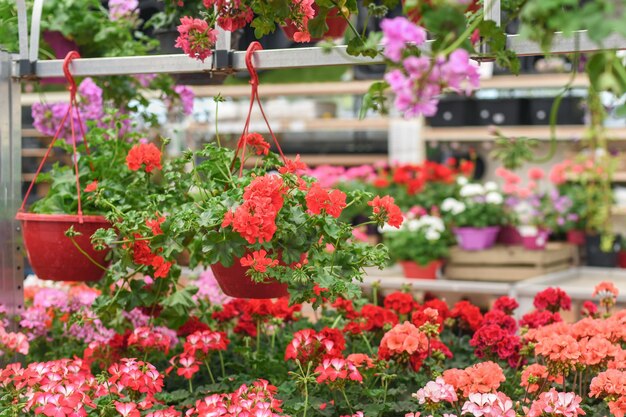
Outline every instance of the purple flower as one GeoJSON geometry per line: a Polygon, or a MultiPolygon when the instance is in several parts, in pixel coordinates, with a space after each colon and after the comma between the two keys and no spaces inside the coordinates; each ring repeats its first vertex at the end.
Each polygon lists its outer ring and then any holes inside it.
{"type": "Polygon", "coordinates": [[[195,95],[191,89],[187,86],[179,85],[174,88],[174,90],[179,96],[181,101],[183,112],[187,116],[192,114],[194,107],[194,101],[195,95]]]}
{"type": "Polygon", "coordinates": [[[124,18],[130,17],[134,14],[138,7],[138,0],[109,0],[108,4],[109,10],[109,20],[114,21],[124,18]]]}
{"type": "Polygon", "coordinates": [[[78,87],[78,111],[82,125],[82,130],[79,121],[76,111],[72,111],[71,120],[67,119],[64,125],[60,125],[67,112],[70,104],[66,102],[48,104],[36,103],[32,106],[33,125],[38,131],[47,136],[54,136],[59,131],[59,138],[68,141],[71,137],[71,124],[73,121],[75,137],[77,141],[82,141],[82,132],[87,131],[86,124],[87,120],[100,120],[104,114],[102,94],[102,90],[95,84],[91,78],[85,78],[78,87]]]}
{"type": "Polygon", "coordinates": [[[208,301],[210,304],[221,305],[231,299],[223,293],[211,270],[208,269],[202,272],[194,284],[200,289],[193,297],[195,301],[202,300],[208,301]]]}
{"type": "Polygon", "coordinates": [[[469,94],[474,90],[479,87],[479,74],[477,68],[471,64],[469,53],[463,49],[457,49],[450,54],[446,63],[441,66],[441,78],[447,84],[449,88],[457,92],[463,92],[462,84],[465,83],[465,94],[469,94]]]}
{"type": "Polygon", "coordinates": [[[47,313],[46,308],[41,307],[31,306],[22,312],[21,315],[20,326],[24,329],[29,329],[25,333],[29,341],[47,334],[47,328],[46,323],[50,318],[47,313]]]}
{"type": "Polygon", "coordinates": [[[56,308],[62,309],[67,307],[68,297],[66,292],[55,288],[42,288],[34,294],[33,304],[34,306],[46,309],[51,307],[56,308]]]}
{"type": "Polygon", "coordinates": [[[397,17],[392,19],[384,19],[381,23],[381,28],[383,32],[382,44],[384,48],[384,55],[391,60],[395,62],[399,62],[402,56],[402,52],[408,42],[418,46],[422,45],[426,40],[426,31],[422,28],[414,24],[405,17],[397,17]]]}
{"type": "Polygon", "coordinates": [[[80,323],[74,323],[65,328],[65,335],[71,337],[88,344],[95,341],[105,343],[109,341],[115,334],[114,330],[106,328],[93,311],[86,309],[83,313],[84,320],[80,323]]]}
{"type": "Polygon", "coordinates": [[[133,308],[130,312],[124,311],[122,313],[123,317],[129,321],[130,321],[132,327],[135,328],[147,326],[150,320],[149,316],[144,314],[139,308],[133,308]]]}
{"type": "Polygon", "coordinates": [[[156,74],[136,74],[134,77],[139,83],[142,87],[147,88],[157,76],[156,74]]]}

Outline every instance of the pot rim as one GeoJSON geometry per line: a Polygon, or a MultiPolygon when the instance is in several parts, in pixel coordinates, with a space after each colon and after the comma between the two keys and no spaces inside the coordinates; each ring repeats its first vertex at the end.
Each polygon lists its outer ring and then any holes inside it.
{"type": "MultiPolygon", "coordinates": [[[[15,217],[16,220],[24,221],[45,222],[79,223],[79,215],[61,214],[46,214],[22,212],[18,212],[15,217]]],[[[101,215],[83,215],[82,217],[83,223],[94,223],[109,224],[105,217],[101,215]]]]}

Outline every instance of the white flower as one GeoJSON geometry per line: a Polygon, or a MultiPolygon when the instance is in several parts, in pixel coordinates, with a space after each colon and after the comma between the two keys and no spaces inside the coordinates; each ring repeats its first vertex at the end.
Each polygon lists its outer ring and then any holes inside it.
{"type": "Polygon", "coordinates": [[[427,216],[422,216],[420,220],[421,220],[423,224],[430,228],[432,230],[434,230],[438,232],[442,232],[445,231],[445,226],[443,220],[439,217],[431,216],[425,215],[427,216]]]}
{"type": "Polygon", "coordinates": [[[454,215],[458,214],[464,211],[465,209],[465,204],[453,198],[447,198],[442,202],[441,209],[442,211],[451,213],[454,215]]]}
{"type": "Polygon", "coordinates": [[[460,195],[463,197],[470,197],[483,195],[485,191],[484,187],[480,184],[476,183],[468,183],[462,187],[460,191],[460,195]]]}
{"type": "Polygon", "coordinates": [[[426,231],[425,236],[427,240],[432,241],[439,240],[441,236],[441,235],[438,231],[431,229],[430,229],[426,231]]]}
{"type": "Polygon", "coordinates": [[[456,181],[458,185],[463,186],[467,184],[468,183],[468,179],[467,178],[463,176],[459,176],[456,181]]]}
{"type": "Polygon", "coordinates": [[[538,229],[536,226],[532,226],[528,225],[529,226],[519,226],[518,229],[519,234],[524,237],[529,237],[536,236],[538,233],[538,229]]]}
{"type": "Polygon", "coordinates": [[[420,229],[421,227],[421,225],[420,220],[413,219],[411,220],[404,220],[406,221],[402,224],[410,231],[416,231],[420,229]]]}
{"type": "Polygon", "coordinates": [[[501,194],[497,192],[493,191],[490,191],[486,196],[486,202],[492,204],[502,204],[503,202],[503,198],[501,194]]]}
{"type": "Polygon", "coordinates": [[[489,181],[484,184],[484,189],[488,192],[497,191],[498,189],[498,185],[493,181],[489,181]]]}

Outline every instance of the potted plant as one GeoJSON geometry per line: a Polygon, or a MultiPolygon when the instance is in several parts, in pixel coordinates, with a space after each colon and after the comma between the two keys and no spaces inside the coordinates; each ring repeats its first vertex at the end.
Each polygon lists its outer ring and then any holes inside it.
{"type": "Polygon", "coordinates": [[[412,216],[404,221],[400,229],[388,228],[383,229],[384,242],[389,250],[391,260],[400,263],[403,269],[406,278],[436,279],[439,270],[448,253],[448,249],[451,243],[451,235],[446,229],[443,221],[440,217],[424,214],[417,217],[412,216]]]}
{"type": "MultiPolygon", "coordinates": [[[[289,292],[294,300],[307,300],[312,297],[316,286],[328,289],[328,296],[359,290],[356,281],[362,276],[362,268],[366,266],[383,266],[386,261],[386,250],[352,240],[352,225],[339,219],[344,208],[353,201],[367,200],[374,213],[369,221],[382,225],[385,221],[398,227],[402,221],[401,212],[389,197],[371,199],[371,194],[356,191],[348,195],[340,191],[322,187],[312,178],[301,174],[305,166],[299,159],[286,160],[269,151],[269,145],[260,134],[252,133],[242,135],[238,150],[231,150],[212,142],[197,152],[186,152],[179,157],[164,161],[161,167],[162,187],[157,194],[143,193],[143,207],[137,206],[125,211],[117,210],[110,218],[119,236],[113,240],[128,242],[121,246],[112,246],[113,262],[106,279],[114,283],[128,275],[129,270],[148,272],[175,283],[178,274],[173,259],[186,248],[189,252],[191,268],[201,264],[212,269],[218,282],[227,295],[242,298],[272,298],[284,296],[289,292]],[[161,201],[173,201],[156,214],[154,210],[163,207],[161,201]]],[[[92,238],[97,244],[108,245],[113,238],[110,231],[101,230],[92,238]]],[[[106,208],[114,205],[104,193],[96,193],[96,203],[106,208]]],[[[146,174],[140,169],[134,174],[140,178],[146,174]]]]}
{"type": "Polygon", "coordinates": [[[551,232],[565,225],[567,217],[567,211],[569,211],[572,205],[571,200],[566,196],[561,195],[555,190],[548,192],[536,192],[524,199],[520,199],[515,208],[520,221],[519,232],[522,237],[522,243],[525,248],[531,250],[540,250],[545,249],[551,232]]]}
{"type": "Polygon", "coordinates": [[[458,199],[449,197],[441,203],[441,212],[447,224],[452,225],[455,236],[460,247],[465,250],[483,250],[493,246],[501,226],[505,220],[504,199],[496,184],[492,182],[483,185],[479,183],[467,182],[460,189],[458,199]]]}
{"type": "MultiPolygon", "coordinates": [[[[107,249],[94,247],[89,239],[98,229],[111,227],[104,215],[108,211],[95,206],[93,196],[98,187],[111,182],[129,193],[125,200],[125,204],[140,204],[140,195],[129,185],[130,176],[119,169],[133,140],[139,140],[138,134],[124,132],[125,117],[105,116],[103,120],[114,126],[110,128],[100,128],[92,125],[82,142],[77,145],[75,154],[69,136],[66,143],[63,139],[50,143],[77,160],[76,165],[62,165],[57,161],[49,171],[36,176],[27,192],[21,209],[16,218],[21,221],[26,252],[35,273],[41,279],[64,281],[97,281],[104,275],[109,258],[107,249]],[[30,192],[37,181],[50,183],[46,196],[30,205],[28,212],[24,211],[30,192]]],[[[40,168],[46,162],[43,158],[40,168]]]]}
{"type": "Polygon", "coordinates": [[[598,151],[597,155],[581,154],[571,160],[566,160],[555,165],[550,174],[553,182],[574,196],[584,210],[580,212],[581,222],[585,227],[585,242],[586,261],[588,266],[613,267],[617,265],[618,252],[620,248],[620,239],[610,230],[611,220],[611,210],[613,203],[613,195],[609,191],[611,174],[614,170],[617,158],[606,156],[603,151],[598,151]]]}
{"type": "Polygon", "coordinates": [[[565,223],[559,226],[559,230],[564,231],[566,235],[567,242],[579,246],[585,244],[585,234],[587,211],[587,201],[585,188],[580,183],[572,182],[568,182],[559,186],[558,189],[561,194],[566,196],[570,199],[572,203],[563,215],[565,223]]]}

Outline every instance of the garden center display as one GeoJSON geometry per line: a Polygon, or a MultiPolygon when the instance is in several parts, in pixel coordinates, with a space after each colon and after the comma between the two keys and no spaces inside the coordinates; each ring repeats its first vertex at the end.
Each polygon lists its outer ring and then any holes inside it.
{"type": "Polygon", "coordinates": [[[626,343],[625,276],[604,268],[596,286],[582,279],[569,286],[553,284],[561,271],[583,264],[614,268],[625,263],[618,220],[620,191],[614,184],[624,166],[608,118],[618,123],[626,108],[626,66],[619,49],[626,49],[626,6],[613,0],[387,0],[383,2],[344,0],[47,0],[0,0],[0,145],[0,417],[312,417],[557,417],[626,415],[626,343]],[[353,137],[355,147],[369,139],[359,133],[365,121],[340,119],[344,107],[388,128],[388,158],[330,166],[288,149],[290,142],[314,125],[322,134],[305,139],[317,147],[333,128],[353,137]],[[369,83],[351,84],[344,95],[364,97],[306,108],[286,99],[273,107],[263,100],[285,93],[266,87],[264,75],[291,68],[305,96],[327,88],[308,82],[303,68],[345,67],[334,89],[354,78],[353,65],[383,64],[379,78],[369,83]],[[520,72],[523,56],[562,56],[560,82],[538,109],[516,93],[495,99],[483,85],[484,62],[495,62],[498,71],[520,72]],[[447,94],[458,96],[463,115],[442,114],[432,126],[421,126],[440,112],[447,94]],[[513,123],[531,120],[544,123],[526,137],[511,125],[505,103],[517,105],[513,123]],[[542,271],[540,291],[523,292],[527,272],[542,271]],[[480,118],[470,137],[451,137],[463,131],[458,118],[480,118]],[[21,158],[39,158],[34,176],[21,178],[21,158]],[[580,126],[556,126],[567,115],[563,103],[575,110],[580,126]],[[453,270],[480,270],[477,280],[450,279],[453,270]],[[40,148],[19,154],[29,133],[40,148]],[[277,37],[294,47],[278,50],[267,47],[277,37]],[[419,139],[420,147],[399,147],[397,133],[406,141],[419,139]],[[247,100],[240,107],[222,89],[247,100]],[[183,85],[184,79],[200,80],[201,88],[183,85]],[[482,133],[490,143],[475,143],[482,133]]]}

